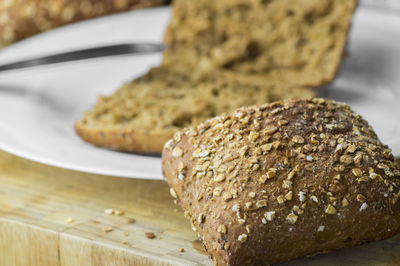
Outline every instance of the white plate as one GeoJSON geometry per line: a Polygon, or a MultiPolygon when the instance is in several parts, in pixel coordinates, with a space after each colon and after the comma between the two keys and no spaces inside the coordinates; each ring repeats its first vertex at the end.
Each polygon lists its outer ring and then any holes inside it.
{"type": "MultiPolygon", "coordinates": [[[[0,74],[0,148],[25,158],[60,167],[88,172],[115,176],[154,179],[162,179],[160,158],[111,151],[95,147],[80,140],[73,131],[73,124],[96,100],[96,96],[109,94],[125,82],[145,72],[152,66],[159,64],[161,55],[149,56],[126,56],[60,65],[0,74]]],[[[400,66],[400,18],[392,14],[379,12],[360,6],[355,16],[349,44],[350,55],[346,59],[341,75],[334,84],[321,91],[321,96],[347,102],[371,123],[383,142],[389,145],[396,155],[400,155],[400,75],[396,74],[400,66]]],[[[0,51],[0,62],[4,63],[18,59],[87,46],[132,41],[161,41],[170,13],[170,8],[159,8],[150,10],[136,11],[97,19],[65,27],[31,38],[0,51]]]]}

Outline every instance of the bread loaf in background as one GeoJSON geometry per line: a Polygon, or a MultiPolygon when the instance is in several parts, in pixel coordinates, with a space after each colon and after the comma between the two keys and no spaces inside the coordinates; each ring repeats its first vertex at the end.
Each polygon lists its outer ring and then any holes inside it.
{"type": "Polygon", "coordinates": [[[87,19],[128,10],[151,7],[161,5],[168,2],[164,0],[0,0],[0,48],[8,45],[12,43],[50,29],[75,22],[87,19]]]}
{"type": "Polygon", "coordinates": [[[400,232],[400,171],[389,148],[380,142],[370,125],[359,115],[353,112],[346,104],[316,98],[308,100],[289,101],[239,109],[232,113],[211,119],[197,126],[180,131],[166,145],[163,152],[163,173],[171,189],[171,194],[182,207],[194,230],[198,232],[203,245],[218,265],[268,265],[307,255],[312,255],[390,237],[400,232]]]}

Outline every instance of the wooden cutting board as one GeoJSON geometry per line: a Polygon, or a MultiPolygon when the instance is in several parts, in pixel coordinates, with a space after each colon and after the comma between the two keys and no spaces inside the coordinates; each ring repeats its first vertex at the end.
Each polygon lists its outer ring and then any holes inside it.
{"type": "MultiPolygon", "coordinates": [[[[111,177],[88,174],[51,167],[19,158],[4,152],[0,151],[0,265],[30,265],[34,266],[65,265],[213,265],[212,261],[201,247],[179,207],[174,205],[167,186],[163,181],[149,181],[111,177]],[[112,215],[104,213],[106,209],[122,210],[122,215],[112,215]],[[145,236],[146,232],[155,233],[155,239],[150,239],[145,236]],[[130,218],[137,222],[131,223],[130,218]]],[[[338,251],[329,254],[296,260],[282,265],[400,265],[400,235],[388,240],[338,251]]]]}

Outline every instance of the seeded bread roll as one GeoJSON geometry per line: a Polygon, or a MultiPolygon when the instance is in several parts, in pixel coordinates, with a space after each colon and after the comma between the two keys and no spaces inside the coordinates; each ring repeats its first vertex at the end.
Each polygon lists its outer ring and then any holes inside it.
{"type": "Polygon", "coordinates": [[[168,2],[161,0],[12,0],[0,0],[0,48],[14,42],[31,36],[38,33],[49,30],[56,27],[83,20],[96,17],[128,10],[156,6],[168,2]]]}
{"type": "Polygon", "coordinates": [[[302,256],[328,252],[332,250],[387,238],[400,232],[400,172],[388,147],[381,143],[369,124],[345,104],[316,98],[308,100],[289,101],[238,109],[231,114],[218,116],[199,125],[179,132],[165,145],[162,158],[163,173],[171,189],[171,194],[185,211],[185,215],[191,222],[193,230],[197,231],[204,246],[217,265],[273,264],[302,256]]]}
{"type": "Polygon", "coordinates": [[[350,27],[352,15],[357,3],[356,0],[220,0],[198,0],[194,1],[182,0],[175,0],[173,6],[173,15],[164,40],[168,46],[164,56],[164,62],[168,64],[181,64],[205,71],[212,71],[216,68],[228,69],[244,73],[263,74],[271,79],[282,78],[289,80],[296,80],[298,85],[315,87],[323,85],[332,81],[338,71],[347,39],[347,34],[350,27]]]}
{"type": "Polygon", "coordinates": [[[307,88],[292,88],[289,83],[285,86],[279,83],[266,81],[263,77],[257,76],[240,75],[226,71],[206,75],[196,76],[184,69],[176,69],[172,67],[163,66],[152,70],[146,75],[135,80],[131,84],[126,84],[109,97],[100,97],[95,106],[84,115],[83,119],[79,120],[75,125],[76,132],[86,141],[96,145],[119,150],[146,153],[160,153],[166,141],[171,138],[176,131],[193,124],[197,124],[205,120],[225,112],[229,112],[241,106],[259,104],[283,99],[309,97],[315,95],[315,91],[307,88]]]}

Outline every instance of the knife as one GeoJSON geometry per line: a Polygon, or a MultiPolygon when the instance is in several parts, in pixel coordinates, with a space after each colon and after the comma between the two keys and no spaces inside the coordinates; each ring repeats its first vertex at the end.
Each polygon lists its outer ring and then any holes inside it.
{"type": "Polygon", "coordinates": [[[45,65],[67,62],[104,57],[115,56],[127,54],[146,54],[157,53],[162,52],[165,48],[164,44],[156,43],[127,43],[123,44],[120,44],[103,46],[76,50],[60,53],[39,57],[5,64],[0,66],[0,72],[45,65]]]}

